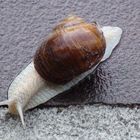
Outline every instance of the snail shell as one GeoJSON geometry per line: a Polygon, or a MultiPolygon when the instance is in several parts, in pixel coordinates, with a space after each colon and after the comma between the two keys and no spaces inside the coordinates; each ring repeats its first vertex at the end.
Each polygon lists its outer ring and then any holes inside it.
{"type": "Polygon", "coordinates": [[[74,16],[62,20],[59,25],[57,25],[47,40],[44,41],[41,46],[37,51],[34,58],[34,64],[35,68],[42,78],[48,81],[59,84],[63,84],[71,80],[78,75],[88,70],[92,67],[93,67],[98,63],[99,63],[103,56],[105,51],[106,44],[105,39],[103,35],[103,33],[100,29],[95,23],[91,24],[85,22],[85,21],[78,17],[74,16]]]}
{"type": "Polygon", "coordinates": [[[9,112],[13,114],[19,114],[20,118],[22,122],[23,126],[25,126],[23,115],[23,111],[33,108],[41,104],[46,102],[50,99],[59,94],[69,89],[83,79],[89,74],[94,71],[99,64],[100,63],[108,58],[111,54],[116,45],[119,43],[121,37],[122,31],[119,27],[115,27],[105,26],[101,28],[97,25],[93,23],[93,24],[87,23],[79,17],[73,16],[65,19],[56,26],[48,38],[41,46],[37,51],[33,60],[14,80],[11,84],[8,91],[8,100],[0,102],[0,106],[4,105],[8,105],[9,112]]]}

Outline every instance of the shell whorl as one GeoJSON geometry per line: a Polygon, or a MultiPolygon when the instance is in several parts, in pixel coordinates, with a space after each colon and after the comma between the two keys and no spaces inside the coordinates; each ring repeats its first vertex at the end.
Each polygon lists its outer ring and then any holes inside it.
{"type": "Polygon", "coordinates": [[[105,40],[103,34],[97,25],[93,23],[93,24],[86,23],[85,21],[80,18],[75,16],[72,16],[65,19],[58,24],[54,29],[48,38],[43,42],[41,46],[36,52],[34,59],[34,64],[35,68],[42,78],[48,81],[50,81],[59,84],[63,84],[71,80],[78,75],[86,71],[92,67],[94,67],[102,58],[104,54],[106,45],[105,40]]]}

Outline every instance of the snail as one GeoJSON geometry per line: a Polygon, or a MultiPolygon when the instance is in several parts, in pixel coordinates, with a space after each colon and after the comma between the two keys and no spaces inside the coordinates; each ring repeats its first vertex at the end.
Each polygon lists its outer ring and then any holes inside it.
{"type": "Polygon", "coordinates": [[[121,28],[108,26],[100,27],[96,22],[90,23],[85,22],[82,18],[75,16],[69,16],[63,20],[58,24],[56,26],[37,50],[31,63],[24,69],[21,72],[14,80],[11,84],[8,90],[8,100],[0,102],[0,106],[8,105],[8,111],[13,114],[18,114],[20,117],[23,126],[25,126],[24,120],[23,113],[24,112],[46,102],[50,99],[59,94],[69,89],[75,85],[96,69],[99,64],[108,58],[109,58],[113,50],[120,40],[122,32],[121,28]]]}

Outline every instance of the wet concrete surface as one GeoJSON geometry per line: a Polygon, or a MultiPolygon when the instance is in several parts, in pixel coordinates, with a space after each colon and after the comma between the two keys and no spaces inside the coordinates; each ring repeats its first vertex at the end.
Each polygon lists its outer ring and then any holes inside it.
{"type": "Polygon", "coordinates": [[[31,61],[34,54],[36,50],[39,46],[44,38],[48,35],[51,30],[59,21],[65,17],[70,14],[74,14],[79,16],[85,18],[88,22],[97,21],[102,25],[107,25],[118,26],[122,28],[123,32],[122,38],[120,43],[113,53],[110,59],[98,66],[97,70],[90,75],[69,91],[59,95],[45,104],[50,106],[59,105],[84,104],[104,103],[107,104],[140,104],[140,35],[140,5],[139,1],[135,0],[131,1],[132,0],[113,0],[107,0],[105,3],[101,0],[84,0],[82,1],[78,0],[72,1],[56,0],[58,1],[32,0],[19,1],[13,0],[10,1],[6,0],[0,0],[0,100],[3,100],[7,98],[7,91],[10,84],[16,75],[31,61]]]}

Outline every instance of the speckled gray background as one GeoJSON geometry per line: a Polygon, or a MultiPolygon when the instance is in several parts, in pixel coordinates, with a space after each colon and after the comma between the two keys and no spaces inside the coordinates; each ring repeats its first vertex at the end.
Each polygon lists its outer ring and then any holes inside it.
{"type": "MultiPolygon", "coordinates": [[[[72,0],[67,1],[61,0],[0,0],[0,100],[6,99],[8,86],[16,75],[30,62],[35,51],[42,41],[56,24],[60,20],[69,14],[75,14],[80,16],[91,22],[96,20],[103,25],[107,25],[120,26],[123,30],[122,40],[110,59],[98,67],[97,71],[84,81],[80,83],[81,89],[77,86],[64,96],[60,96],[48,103],[49,105],[54,104],[62,104],[65,98],[65,103],[71,104],[72,102],[84,104],[86,102],[93,103],[93,101],[100,101],[110,103],[116,103],[120,102],[127,103],[140,103],[140,97],[140,50],[140,4],[139,0],[72,0]],[[96,94],[91,94],[91,90],[95,91],[94,86],[97,90],[96,94]],[[96,80],[101,82],[100,84],[105,86],[100,88],[99,83],[96,84],[96,80]],[[85,81],[88,83],[85,86],[85,81]],[[83,95],[80,94],[82,91],[83,95]]],[[[140,109],[135,108],[131,109],[126,107],[126,108],[113,107],[109,106],[97,105],[87,106],[89,105],[81,105],[79,106],[72,106],[65,108],[59,107],[47,108],[41,109],[37,108],[24,114],[26,124],[26,128],[24,131],[18,117],[13,117],[7,114],[6,116],[7,108],[0,108],[0,140],[10,140],[8,139],[17,140],[47,140],[45,139],[52,140],[102,140],[140,140],[140,109]]]]}
{"type": "Polygon", "coordinates": [[[98,21],[102,25],[107,25],[118,26],[123,29],[123,33],[121,41],[117,48],[114,52],[111,58],[106,62],[100,65],[97,70],[95,74],[96,75],[92,74],[89,79],[87,77],[86,82],[80,83],[81,89],[75,88],[69,93],[64,96],[60,96],[47,104],[63,104],[67,97],[66,104],[79,103],[91,103],[95,102],[114,103],[140,103],[140,43],[140,2],[137,0],[108,0],[105,2],[101,0],[55,0],[46,1],[44,0],[0,0],[0,100],[6,99],[7,95],[7,89],[11,82],[14,78],[31,60],[36,50],[39,46],[44,38],[48,35],[51,30],[59,21],[65,17],[70,14],[75,14],[84,18],[89,22],[98,21]]]}

